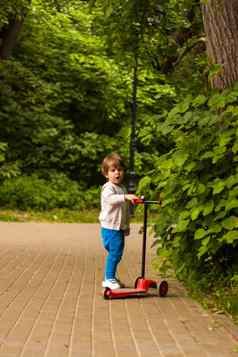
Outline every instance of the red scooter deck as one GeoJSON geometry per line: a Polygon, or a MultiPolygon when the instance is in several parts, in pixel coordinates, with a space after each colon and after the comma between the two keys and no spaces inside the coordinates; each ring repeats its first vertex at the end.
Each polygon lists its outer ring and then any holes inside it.
{"type": "Polygon", "coordinates": [[[108,288],[106,288],[104,292],[104,298],[107,299],[111,299],[127,297],[132,296],[138,296],[145,295],[148,291],[145,289],[140,289],[126,288],[116,289],[112,290],[108,288]]]}

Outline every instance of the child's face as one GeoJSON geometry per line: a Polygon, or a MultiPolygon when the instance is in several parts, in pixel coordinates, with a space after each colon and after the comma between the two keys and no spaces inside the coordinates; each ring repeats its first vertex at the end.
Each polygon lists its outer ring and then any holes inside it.
{"type": "Polygon", "coordinates": [[[109,167],[108,172],[106,176],[107,179],[114,184],[119,184],[123,181],[124,175],[124,169],[121,167],[116,167],[112,165],[112,166],[109,167]]]}

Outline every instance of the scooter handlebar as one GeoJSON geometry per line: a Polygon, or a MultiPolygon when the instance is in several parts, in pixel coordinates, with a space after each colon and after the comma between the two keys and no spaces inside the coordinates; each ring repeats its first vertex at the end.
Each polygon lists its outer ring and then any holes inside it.
{"type": "Polygon", "coordinates": [[[145,200],[143,196],[141,198],[137,198],[132,200],[131,202],[133,205],[144,204],[159,204],[159,201],[157,201],[145,200]]]}

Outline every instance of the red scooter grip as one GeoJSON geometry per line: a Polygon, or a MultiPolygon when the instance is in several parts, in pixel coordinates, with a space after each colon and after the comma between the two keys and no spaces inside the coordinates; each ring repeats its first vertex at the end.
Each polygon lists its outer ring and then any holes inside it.
{"type": "Polygon", "coordinates": [[[142,204],[144,203],[144,199],[140,198],[136,198],[138,199],[133,199],[131,202],[133,205],[142,204]]]}

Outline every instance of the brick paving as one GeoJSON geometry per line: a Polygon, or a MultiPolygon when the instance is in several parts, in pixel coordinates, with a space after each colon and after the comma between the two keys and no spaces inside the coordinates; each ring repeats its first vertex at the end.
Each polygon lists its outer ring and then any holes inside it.
{"type": "MultiPolygon", "coordinates": [[[[101,284],[105,257],[99,237],[99,226],[95,224],[55,224],[33,223],[8,223],[0,222],[0,357],[129,357],[133,356],[140,357],[206,357],[212,356],[217,357],[238,356],[238,330],[228,318],[213,315],[202,309],[200,305],[187,296],[182,286],[176,281],[169,280],[169,292],[167,298],[160,298],[152,293],[149,297],[114,300],[103,300],[101,284]]],[[[125,255],[119,269],[120,277],[128,286],[133,286],[135,279],[140,272],[141,237],[138,233],[138,225],[132,225],[132,237],[128,238],[125,255]]],[[[148,264],[148,276],[153,278],[157,275],[150,269],[148,264]]],[[[152,259],[153,253],[150,248],[147,263],[152,259]]]]}

